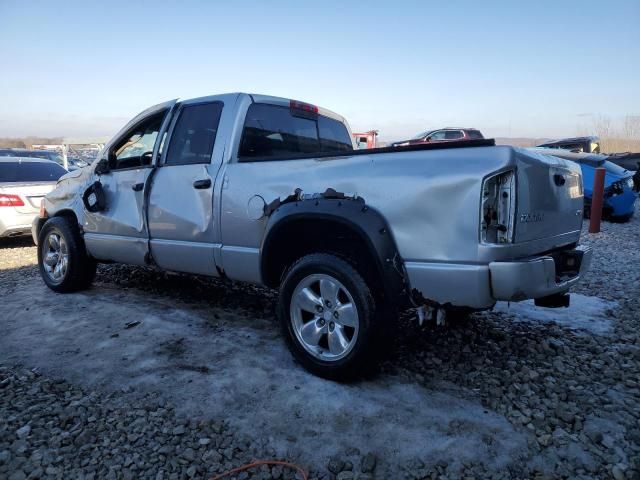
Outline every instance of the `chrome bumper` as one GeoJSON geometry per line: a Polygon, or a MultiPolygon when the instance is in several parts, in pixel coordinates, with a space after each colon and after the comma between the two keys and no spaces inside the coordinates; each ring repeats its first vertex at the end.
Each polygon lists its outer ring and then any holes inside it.
{"type": "Polygon", "coordinates": [[[497,300],[516,301],[539,298],[568,291],[570,287],[577,283],[589,268],[592,256],[592,248],[581,246],[573,250],[562,251],[551,255],[546,255],[529,259],[510,262],[490,262],[489,267],[491,279],[492,297],[497,300]]]}

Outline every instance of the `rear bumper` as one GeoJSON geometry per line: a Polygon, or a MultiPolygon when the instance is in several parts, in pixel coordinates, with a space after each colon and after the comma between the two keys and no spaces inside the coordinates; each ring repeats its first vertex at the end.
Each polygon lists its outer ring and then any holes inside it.
{"type": "Polygon", "coordinates": [[[416,290],[421,296],[438,304],[483,309],[493,306],[497,300],[516,301],[539,298],[568,291],[570,287],[578,282],[588,269],[591,261],[592,249],[581,246],[572,250],[565,250],[552,254],[511,261],[492,262],[486,265],[410,262],[406,262],[405,266],[412,289],[416,290]]]}
{"type": "Polygon", "coordinates": [[[0,218],[0,237],[8,237],[29,234],[31,230],[33,217],[38,215],[31,213],[25,214],[14,212],[9,212],[5,211],[0,218]]]}
{"type": "Polygon", "coordinates": [[[592,251],[590,247],[580,246],[573,250],[565,250],[552,255],[548,255],[512,262],[493,262],[488,265],[491,277],[492,295],[496,300],[517,301],[534,298],[539,298],[566,292],[579,281],[589,268],[592,256],[592,251]]]}

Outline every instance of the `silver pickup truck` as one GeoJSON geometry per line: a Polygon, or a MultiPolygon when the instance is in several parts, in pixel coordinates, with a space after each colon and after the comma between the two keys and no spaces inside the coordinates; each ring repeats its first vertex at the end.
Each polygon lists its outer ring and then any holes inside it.
{"type": "Polygon", "coordinates": [[[567,291],[587,270],[592,252],[578,246],[582,220],[583,196],[580,168],[571,162],[481,140],[354,151],[349,127],[341,116],[310,104],[275,97],[237,93],[159,104],[137,115],[108,143],[94,164],[64,176],[45,200],[33,227],[42,279],[55,292],[73,292],[90,286],[99,262],[118,262],[255,283],[280,289],[278,313],[285,338],[294,356],[310,371],[329,378],[351,377],[373,363],[396,320],[398,309],[413,305],[438,317],[453,309],[490,309],[497,300],[517,301],[533,298],[545,306],[567,305],[567,291]]]}

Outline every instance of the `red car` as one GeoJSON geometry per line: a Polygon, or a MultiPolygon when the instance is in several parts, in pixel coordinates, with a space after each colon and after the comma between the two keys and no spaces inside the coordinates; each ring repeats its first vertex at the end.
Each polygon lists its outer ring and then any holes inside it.
{"type": "Polygon", "coordinates": [[[445,128],[441,129],[433,130],[423,132],[410,139],[392,143],[391,146],[395,147],[435,142],[464,141],[469,140],[485,139],[479,130],[471,128],[445,128]]]}

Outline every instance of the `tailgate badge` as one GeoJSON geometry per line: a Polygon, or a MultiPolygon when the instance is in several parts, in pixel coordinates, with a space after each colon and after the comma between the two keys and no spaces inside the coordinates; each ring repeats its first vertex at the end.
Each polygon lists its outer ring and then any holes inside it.
{"type": "Polygon", "coordinates": [[[520,222],[523,223],[529,223],[542,222],[544,219],[544,214],[542,213],[524,213],[520,215],[520,222]]]}

